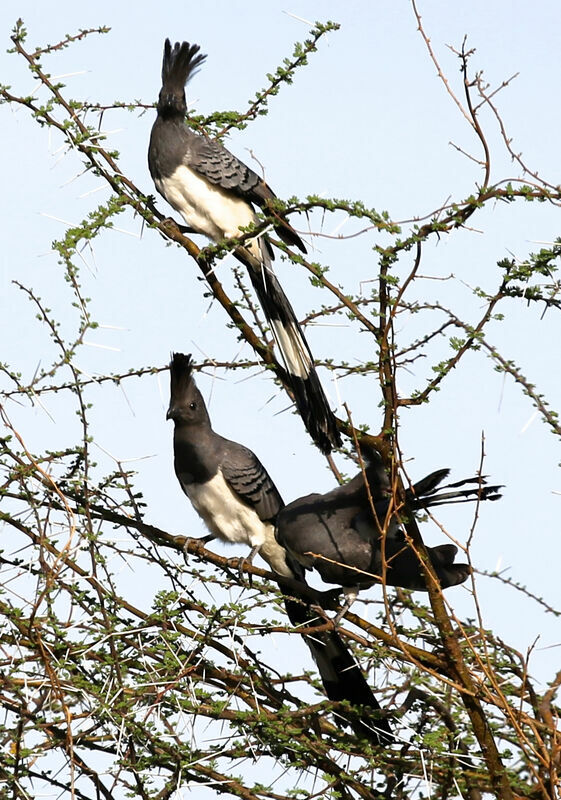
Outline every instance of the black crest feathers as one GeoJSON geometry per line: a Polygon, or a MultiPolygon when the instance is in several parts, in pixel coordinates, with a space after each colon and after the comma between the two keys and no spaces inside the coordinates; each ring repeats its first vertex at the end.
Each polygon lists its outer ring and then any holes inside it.
{"type": "Polygon", "coordinates": [[[193,76],[206,58],[206,54],[199,54],[200,46],[197,44],[182,43],[176,42],[172,48],[171,41],[167,38],[164,45],[164,50],[162,66],[162,85],[169,89],[177,90],[182,89],[185,85],[193,76]]]}

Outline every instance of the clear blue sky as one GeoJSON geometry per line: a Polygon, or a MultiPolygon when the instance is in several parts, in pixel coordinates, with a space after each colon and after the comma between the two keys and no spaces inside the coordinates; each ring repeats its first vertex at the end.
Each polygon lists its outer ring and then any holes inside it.
{"type": "MultiPolygon", "coordinates": [[[[477,167],[449,143],[478,154],[476,139],[437,78],[408,2],[263,2],[147,3],[44,4],[4,0],[0,9],[0,81],[23,95],[35,87],[20,58],[6,55],[12,26],[19,15],[28,26],[30,45],[52,43],[82,27],[109,25],[111,33],[76,44],[44,64],[68,86],[68,95],[103,103],[124,99],[152,102],[158,94],[163,38],[197,41],[209,58],[189,90],[198,112],[244,108],[311,26],[301,20],[334,19],[342,29],[329,35],[293,84],[270,102],[270,114],[230,138],[229,147],[247,161],[253,152],[279,196],[316,194],[359,200],[399,221],[425,215],[448,200],[466,197],[482,177],[477,167]]],[[[498,375],[483,354],[470,355],[428,406],[403,412],[400,439],[412,478],[449,465],[456,480],[478,470],[481,433],[486,437],[486,472],[506,486],[503,501],[481,509],[473,552],[478,567],[508,569],[508,575],[559,606],[559,447],[511,379],[498,375]]],[[[79,364],[88,374],[166,362],[173,349],[231,359],[240,350],[217,305],[210,306],[193,265],[177,249],[164,247],[160,237],[127,214],[84,255],[83,281],[100,327],[79,355],[79,364]]],[[[25,110],[2,107],[3,242],[0,292],[4,332],[2,357],[29,377],[53,355],[29,304],[11,282],[14,277],[39,291],[51,308],[66,309],[69,295],[49,243],[109,195],[94,176],[80,176],[81,159],[60,149],[61,141],[32,122],[25,110]]],[[[464,35],[476,50],[472,67],[482,71],[493,88],[516,73],[518,77],[496,99],[515,149],[550,182],[561,182],[559,76],[561,72],[561,5],[555,0],[532,4],[508,1],[457,3],[419,0],[424,26],[454,92],[462,92],[458,61],[446,45],[460,46],[464,35]]],[[[92,391],[101,469],[112,469],[104,450],[122,460],[137,459],[138,482],[148,505],[147,520],[174,532],[200,536],[203,527],[176,485],[171,462],[171,425],[165,422],[168,377],[129,381],[123,390],[92,391]]],[[[494,206],[472,219],[473,229],[455,234],[426,249],[421,273],[451,280],[419,282],[419,297],[446,302],[471,321],[478,318],[479,306],[468,287],[497,285],[496,261],[511,253],[520,259],[561,234],[559,208],[518,203],[516,207],[494,206]]],[[[261,456],[286,499],[331,487],[333,480],[295,415],[279,413],[287,404],[264,379],[230,372],[224,380],[200,379],[217,431],[250,446],[261,456]]],[[[489,338],[559,409],[561,390],[558,316],[512,303],[507,321],[494,324],[489,338]]],[[[540,633],[535,665],[542,676],[552,675],[559,660],[558,623],[514,594],[481,577],[478,583],[485,623],[524,652],[540,633]]],[[[340,242],[314,238],[315,258],[331,267],[330,278],[351,292],[377,275],[374,232],[340,242]]],[[[153,191],[145,157],[153,116],[116,111],[103,117],[110,147],[121,151],[123,171],[148,194],[153,191]]],[[[76,432],[56,397],[44,402],[55,422],[41,408],[8,407],[34,450],[74,440],[76,432]]],[[[315,355],[349,360],[373,357],[373,343],[342,320],[340,327],[308,330],[315,355]]],[[[356,424],[368,422],[377,431],[379,394],[374,380],[339,381],[340,396],[350,404],[356,424]]],[[[325,301],[294,268],[278,265],[280,277],[298,312],[325,301]]],[[[482,114],[493,153],[493,180],[518,176],[518,169],[509,162],[491,114],[482,114]]],[[[417,363],[399,378],[403,393],[422,386],[432,364],[449,354],[445,339],[431,353],[431,364],[417,363]]],[[[465,542],[472,521],[469,509],[451,508],[438,515],[453,537],[465,542]]],[[[361,229],[341,216],[325,218],[324,232],[350,233],[361,229]]],[[[403,341],[416,337],[431,320],[400,319],[403,341]]],[[[447,595],[460,613],[472,614],[468,592],[457,588],[447,595]]],[[[441,543],[444,534],[429,525],[423,527],[428,544],[441,543]]],[[[403,276],[412,261],[405,257],[395,270],[403,276]]]]}

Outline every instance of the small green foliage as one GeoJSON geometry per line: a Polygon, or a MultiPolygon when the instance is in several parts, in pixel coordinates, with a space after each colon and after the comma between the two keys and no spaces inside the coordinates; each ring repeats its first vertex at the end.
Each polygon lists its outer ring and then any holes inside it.
{"type": "MultiPolygon", "coordinates": [[[[381,753],[360,739],[335,716],[298,631],[288,625],[277,587],[255,577],[252,586],[240,585],[234,562],[216,552],[184,559],[181,542],[188,531],[167,532],[149,514],[134,471],[107,454],[96,437],[99,412],[113,413],[113,390],[167,369],[148,365],[88,376],[79,366],[86,335],[99,329],[91,314],[93,291],[83,291],[80,250],[111,231],[119,214],[139,215],[167,246],[174,240],[201,270],[202,296],[215,298],[227,291],[213,268],[219,258],[270,226],[277,216],[309,212],[311,222],[326,212],[349,216],[356,232],[369,238],[360,274],[368,288],[350,285],[337,266],[314,262],[281,246],[283,258],[322,291],[320,306],[306,317],[309,322],[335,317],[371,344],[358,364],[350,347],[344,360],[322,352],[321,366],[342,378],[368,377],[368,423],[392,452],[397,453],[401,406],[428,403],[468,353],[484,352],[527,396],[556,435],[561,435],[558,414],[512,359],[505,359],[488,340],[489,322],[503,320],[509,302],[542,303],[546,309],[559,309],[557,276],[561,239],[521,260],[506,257],[473,294],[482,310],[476,317],[438,303],[421,274],[430,263],[430,245],[455,232],[492,202],[561,201],[555,189],[513,181],[482,186],[415,221],[398,225],[389,211],[370,208],[359,200],[319,197],[279,199],[235,240],[210,245],[199,253],[192,242],[166,232],[154,203],[121,172],[116,153],[90,118],[109,109],[135,111],[151,107],[117,100],[109,108],[65,96],[66,88],[46,71],[57,51],[107,28],[86,30],[24,55],[40,93],[18,97],[0,85],[0,102],[23,108],[39,126],[48,128],[83,166],[109,186],[112,195],[52,244],[59,260],[59,286],[43,291],[15,283],[32,304],[45,346],[33,375],[5,362],[0,367],[7,384],[2,405],[6,434],[0,439],[0,519],[3,529],[0,645],[7,668],[3,677],[4,717],[0,722],[9,789],[14,798],[47,785],[47,793],[60,793],[72,786],[85,798],[109,791],[125,796],[168,797],[197,782],[238,797],[385,797],[418,793],[423,774],[418,751],[434,773],[435,795],[449,796],[451,785],[460,796],[497,793],[489,775],[488,751],[475,736],[469,708],[485,699],[480,716],[498,743],[510,785],[527,797],[540,792],[527,776],[545,773],[545,742],[554,739],[528,673],[515,651],[472,620],[453,622],[460,642],[459,657],[474,676],[476,690],[461,694],[447,647],[450,637],[437,610],[417,594],[386,588],[387,606],[376,588],[366,595],[369,614],[348,619],[338,633],[361,662],[376,666],[377,697],[392,712],[397,740],[381,753]],[[10,422],[11,407],[24,419],[60,399],[71,441],[47,443],[10,422]],[[429,375],[425,389],[400,397],[400,376],[424,368],[429,375]],[[261,784],[237,772],[252,759],[259,763],[261,784]],[[288,663],[279,657],[288,638],[299,655],[288,663]],[[419,331],[409,340],[409,318],[419,331]]],[[[338,30],[336,23],[319,23],[268,78],[244,112],[230,110],[188,118],[193,128],[220,137],[267,112],[269,99],[294,81],[326,32],[338,30]]],[[[244,271],[234,272],[234,298],[221,301],[236,336],[257,351],[223,367],[264,372],[281,385],[282,371],[276,364],[244,271]]],[[[14,30],[14,53],[21,55],[27,33],[20,19],[14,30]]],[[[348,461],[337,477],[343,482],[356,473],[356,463],[348,461]]],[[[356,430],[367,434],[369,425],[357,418],[356,430]]],[[[336,458],[354,457],[350,443],[336,458]]],[[[332,630],[318,608],[318,623],[332,630]]],[[[558,718],[551,699],[547,713],[558,718]]],[[[204,363],[215,367],[215,352],[204,363]]]]}

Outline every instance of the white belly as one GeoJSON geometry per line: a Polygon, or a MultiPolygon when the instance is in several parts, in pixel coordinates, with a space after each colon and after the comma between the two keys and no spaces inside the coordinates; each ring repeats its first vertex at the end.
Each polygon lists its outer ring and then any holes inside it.
{"type": "MultiPolygon", "coordinates": [[[[209,183],[184,164],[175,170],[172,176],[155,180],[156,188],[179,213],[190,227],[215,241],[241,236],[240,227],[247,227],[256,221],[256,216],[250,204],[218,186],[209,183]]],[[[248,245],[250,250],[255,250],[254,256],[259,257],[258,244],[248,245]]]]}
{"type": "Polygon", "coordinates": [[[292,576],[292,572],[286,565],[284,549],[276,542],[273,525],[260,519],[255,510],[241,501],[228,485],[219,470],[217,475],[205,484],[187,484],[181,481],[182,486],[196,511],[203,520],[211,533],[224,541],[232,543],[244,543],[251,547],[259,547],[259,553],[269,564],[273,570],[282,575],[292,576]]]}
{"type": "Polygon", "coordinates": [[[264,523],[258,516],[254,509],[240,501],[219,472],[214,478],[204,484],[182,484],[194,508],[212,533],[223,540],[234,543],[245,543],[251,546],[260,546],[265,540],[267,527],[271,527],[269,523],[264,523]]]}

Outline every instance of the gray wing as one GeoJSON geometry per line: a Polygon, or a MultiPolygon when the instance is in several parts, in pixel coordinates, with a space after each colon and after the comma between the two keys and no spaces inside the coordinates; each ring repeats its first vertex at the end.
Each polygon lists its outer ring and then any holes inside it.
{"type": "Polygon", "coordinates": [[[274,197],[273,193],[256,173],[217,141],[189,131],[189,151],[184,163],[211,183],[225,189],[233,191],[262,206],[264,199],[274,197]]]}
{"type": "Polygon", "coordinates": [[[266,470],[257,457],[251,450],[239,444],[232,442],[227,442],[221,466],[223,476],[227,483],[242,500],[255,509],[260,519],[264,521],[273,521],[284,504],[279,492],[266,470]]]}
{"type": "Polygon", "coordinates": [[[371,584],[375,579],[370,574],[374,546],[371,534],[371,527],[365,526],[355,527],[354,522],[360,509],[351,504],[334,506],[332,502],[326,501],[326,495],[311,494],[288,505],[280,512],[277,522],[277,541],[308,568],[313,566],[319,573],[325,582],[348,586],[371,584]]]}

